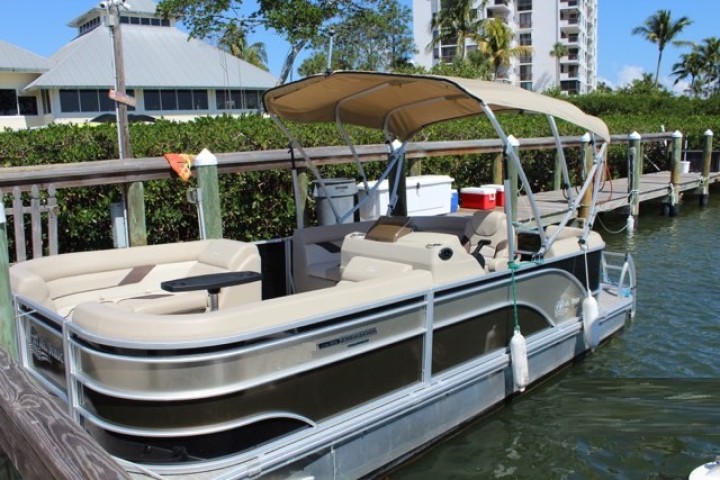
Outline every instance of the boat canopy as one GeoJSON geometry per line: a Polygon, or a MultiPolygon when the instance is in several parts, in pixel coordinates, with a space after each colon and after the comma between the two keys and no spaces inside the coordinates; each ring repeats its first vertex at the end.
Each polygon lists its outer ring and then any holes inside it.
{"type": "Polygon", "coordinates": [[[452,77],[390,74],[370,72],[341,71],[333,73],[317,75],[271,89],[264,94],[263,101],[266,111],[280,118],[302,122],[333,122],[340,120],[345,123],[383,130],[406,142],[419,130],[426,126],[439,122],[465,117],[484,114],[479,102],[483,103],[495,112],[510,111],[525,111],[539,113],[562,119],[583,128],[609,143],[610,139],[609,129],[601,119],[586,114],[568,102],[502,83],[452,77]]]}

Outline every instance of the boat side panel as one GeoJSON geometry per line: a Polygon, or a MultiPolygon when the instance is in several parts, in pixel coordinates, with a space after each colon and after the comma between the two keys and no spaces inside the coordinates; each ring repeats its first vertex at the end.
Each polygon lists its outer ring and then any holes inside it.
{"type": "MultiPolygon", "coordinates": [[[[240,392],[210,399],[190,400],[170,402],[149,402],[131,401],[101,394],[85,388],[83,392],[83,406],[105,421],[128,427],[182,432],[183,428],[218,425],[267,412],[288,412],[318,422],[374,399],[416,383],[420,380],[422,340],[417,337],[337,363],[240,392]]],[[[205,442],[213,442],[212,435],[183,438],[179,435],[175,443],[191,449],[197,437],[204,437],[205,442]]],[[[152,437],[138,440],[142,443],[152,443],[152,437]]],[[[216,454],[231,453],[222,451],[223,445],[219,445],[216,454]]],[[[237,435],[243,435],[241,428],[237,435]]]]}
{"type": "Polygon", "coordinates": [[[271,337],[263,344],[213,352],[203,355],[184,354],[146,357],[140,351],[134,356],[98,351],[78,343],[74,346],[79,363],[77,369],[98,389],[114,390],[116,394],[128,398],[148,399],[152,398],[175,399],[183,397],[196,398],[212,396],[245,388],[250,384],[277,380],[295,373],[341,360],[420,333],[423,322],[424,309],[421,304],[403,312],[389,312],[374,321],[364,320],[366,312],[346,317],[343,323],[303,335],[288,332],[271,337]]]}

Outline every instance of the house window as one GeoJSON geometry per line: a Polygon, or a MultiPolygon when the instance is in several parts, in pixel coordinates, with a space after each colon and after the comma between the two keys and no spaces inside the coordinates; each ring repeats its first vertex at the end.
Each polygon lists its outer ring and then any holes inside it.
{"type": "Polygon", "coordinates": [[[13,116],[18,115],[17,104],[17,96],[15,90],[4,89],[0,89],[0,116],[13,116]]]}
{"type": "Polygon", "coordinates": [[[532,37],[530,33],[521,33],[519,37],[519,42],[521,46],[531,46],[532,44],[532,37]]]}
{"type": "Polygon", "coordinates": [[[532,0],[518,0],[517,7],[517,11],[519,12],[528,11],[532,10],[532,0]]]}
{"type": "Polygon", "coordinates": [[[257,90],[216,90],[216,96],[217,108],[220,110],[260,110],[260,100],[259,96],[261,92],[257,90]]]}
{"type": "Polygon", "coordinates": [[[144,91],[144,102],[146,110],[153,111],[166,110],[164,111],[204,110],[208,110],[208,96],[206,90],[191,90],[187,89],[175,90],[171,89],[165,90],[149,89],[144,91]]]}
{"type": "Polygon", "coordinates": [[[79,95],[77,90],[60,90],[60,100],[61,112],[80,112],[80,102],[79,95]]]}
{"type": "Polygon", "coordinates": [[[99,101],[99,97],[98,90],[79,90],[80,106],[80,112],[100,112],[99,101]]]}
{"type": "Polygon", "coordinates": [[[240,92],[239,90],[216,90],[216,96],[217,108],[220,110],[227,110],[242,109],[242,102],[240,92]]]}
{"type": "Polygon", "coordinates": [[[160,93],[161,105],[163,110],[178,110],[177,96],[177,92],[174,90],[161,90],[160,93]]]}
{"type": "Polygon", "coordinates": [[[34,116],[38,115],[38,109],[37,98],[34,96],[20,96],[18,100],[19,111],[20,115],[34,116]]]}
{"type": "Polygon", "coordinates": [[[532,65],[521,65],[520,68],[520,80],[523,81],[528,81],[532,80],[532,65]]]}
{"type": "Polygon", "coordinates": [[[149,111],[151,110],[153,111],[162,110],[161,105],[160,94],[160,90],[152,90],[146,89],[143,93],[144,99],[144,103],[145,109],[149,111]]]}
{"type": "Polygon", "coordinates": [[[519,24],[520,28],[531,28],[532,26],[532,13],[522,13],[520,14],[519,15],[519,24]]]}
{"type": "Polygon", "coordinates": [[[244,101],[244,107],[247,109],[254,109],[256,110],[260,108],[260,104],[259,100],[258,91],[243,91],[244,101]]]}
{"type": "Polygon", "coordinates": [[[209,103],[208,94],[207,90],[192,90],[193,98],[193,108],[196,110],[209,110],[209,103]]]}
{"type": "MultiPolygon", "coordinates": [[[[86,112],[102,112],[115,110],[115,102],[108,97],[108,90],[104,89],[85,89],[81,90],[73,89],[60,90],[60,100],[61,112],[65,113],[86,112]]],[[[125,93],[129,96],[133,96],[135,92],[131,89],[127,89],[125,93]]],[[[135,110],[135,107],[128,106],[129,111],[135,110]]]]}

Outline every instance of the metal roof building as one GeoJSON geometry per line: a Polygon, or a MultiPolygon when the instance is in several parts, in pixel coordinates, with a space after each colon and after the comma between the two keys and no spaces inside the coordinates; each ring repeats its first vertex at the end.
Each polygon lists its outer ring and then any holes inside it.
{"type": "Polygon", "coordinates": [[[49,61],[45,58],[10,44],[0,39],[0,72],[37,73],[42,73],[48,71],[49,67],[49,61]]]}
{"type": "MultiPolygon", "coordinates": [[[[122,33],[126,82],[128,88],[235,88],[239,87],[265,90],[277,85],[277,79],[271,74],[201,41],[192,39],[178,29],[136,25],[122,25],[122,33]]],[[[29,85],[25,90],[30,91],[40,88],[89,87],[112,87],[114,79],[112,42],[107,28],[97,28],[72,41],[50,57],[51,69],[29,85]]]]}
{"type": "MultiPolygon", "coordinates": [[[[175,21],[156,15],[156,4],[150,0],[134,0],[131,7],[120,11],[120,23],[127,93],[136,99],[135,113],[181,121],[201,116],[223,114],[235,115],[261,110],[261,93],[277,84],[277,79],[271,74],[203,41],[192,39],[175,27],[175,21]]],[[[53,122],[68,123],[83,123],[108,112],[113,112],[115,107],[107,94],[115,85],[113,42],[108,22],[109,13],[105,8],[94,7],[70,22],[68,26],[78,29],[78,36],[47,59],[0,41],[0,127],[23,128],[46,125],[53,122]]]]}

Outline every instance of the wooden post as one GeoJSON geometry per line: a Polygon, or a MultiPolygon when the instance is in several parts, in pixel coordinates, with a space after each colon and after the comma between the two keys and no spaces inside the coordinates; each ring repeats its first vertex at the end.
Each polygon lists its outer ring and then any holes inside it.
{"type": "Polygon", "coordinates": [[[16,325],[12,303],[11,289],[9,275],[9,256],[7,235],[5,207],[2,198],[0,198],[0,348],[6,350],[13,360],[18,361],[19,357],[17,343],[17,338],[16,325]]]}
{"type": "MultiPolygon", "coordinates": [[[[518,220],[517,207],[519,195],[518,176],[518,170],[512,161],[508,157],[507,162],[507,173],[510,186],[510,192],[505,192],[506,195],[510,195],[512,208],[511,213],[512,221],[515,222],[518,220]]],[[[511,146],[518,156],[519,159],[519,141],[513,135],[509,135],[508,140],[511,146]]]]}
{"type": "Polygon", "coordinates": [[[130,246],[138,246],[147,245],[147,236],[145,216],[144,187],[143,182],[133,182],[127,186],[126,194],[128,218],[128,227],[130,246]]]}
{"type": "Polygon", "coordinates": [[[422,175],[422,159],[410,159],[412,160],[408,160],[409,170],[410,175],[413,176],[418,176],[422,175]]]}
{"type": "MultiPolygon", "coordinates": [[[[144,199],[144,185],[140,182],[133,182],[126,187],[129,238],[131,246],[138,246],[147,245],[147,236],[144,199]]],[[[119,19],[119,10],[120,2],[116,0],[108,1],[109,24],[113,43],[113,50],[115,73],[115,86],[116,94],[126,98],[126,90],[122,34],[122,29],[119,19]]],[[[116,110],[118,133],[119,156],[121,160],[132,158],[132,151],[130,139],[127,111],[128,106],[125,101],[116,101],[116,110]]]]}
{"type": "Polygon", "coordinates": [[[222,238],[223,235],[218,176],[217,171],[217,157],[208,150],[204,148],[195,158],[194,164],[195,164],[198,176],[198,187],[201,192],[201,203],[205,224],[205,229],[207,238],[222,238]]]}
{"type": "MultiPolygon", "coordinates": [[[[587,180],[587,176],[591,170],[594,162],[594,149],[590,142],[590,135],[586,132],[582,137],[582,146],[581,146],[584,157],[585,173],[587,180]]],[[[578,214],[578,218],[582,223],[589,217],[592,200],[593,188],[591,187],[587,189],[583,197],[578,214]]],[[[601,172],[597,172],[597,174],[601,174],[601,172]]]]}
{"type": "Polygon", "coordinates": [[[628,171],[631,177],[630,192],[630,214],[636,223],[639,212],[640,203],[639,198],[639,184],[643,169],[643,165],[641,140],[641,136],[636,130],[629,135],[629,141],[628,152],[629,160],[628,171]]]}
{"type": "Polygon", "coordinates": [[[503,154],[501,153],[495,157],[493,165],[493,184],[501,185],[504,183],[503,168],[503,154]]]}
{"type": "Polygon", "coordinates": [[[302,219],[302,225],[307,226],[310,219],[308,204],[309,180],[308,172],[306,168],[299,168],[297,171],[297,177],[299,193],[298,204],[296,207],[298,210],[297,215],[300,215],[302,219]]]}
{"type": "Polygon", "coordinates": [[[704,134],[703,159],[702,180],[703,178],[702,192],[699,198],[701,207],[707,207],[709,203],[709,178],[711,165],[713,142],[713,132],[709,128],[704,134]]]}
{"type": "Polygon", "coordinates": [[[682,152],[682,144],[683,136],[681,132],[676,130],[672,135],[672,150],[671,173],[671,190],[668,196],[667,207],[668,216],[674,217],[679,213],[680,197],[681,168],[682,152]]]}

